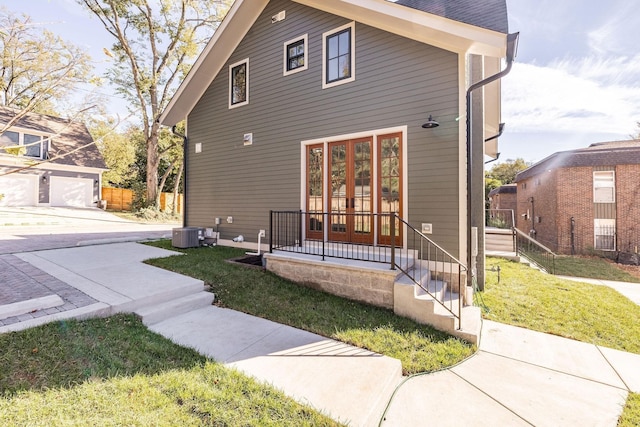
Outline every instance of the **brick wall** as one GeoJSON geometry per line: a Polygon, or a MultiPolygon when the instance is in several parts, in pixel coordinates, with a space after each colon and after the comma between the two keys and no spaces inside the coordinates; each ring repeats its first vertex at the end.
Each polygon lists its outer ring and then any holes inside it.
{"type": "Polygon", "coordinates": [[[535,237],[537,241],[555,251],[558,249],[558,240],[556,224],[557,208],[557,189],[556,182],[557,170],[551,170],[518,182],[516,220],[517,228],[524,233],[535,237]],[[530,232],[535,229],[535,233],[530,232]]]}
{"type": "Polygon", "coordinates": [[[617,214],[617,250],[627,252],[640,252],[640,164],[634,164],[632,165],[620,165],[616,166],[616,192],[617,214]]]}
{"type": "Polygon", "coordinates": [[[593,192],[593,167],[575,167],[573,168],[562,168],[557,171],[558,191],[558,206],[557,221],[559,253],[571,254],[571,218],[574,217],[574,246],[576,253],[582,253],[594,247],[594,215],[593,192]]]}

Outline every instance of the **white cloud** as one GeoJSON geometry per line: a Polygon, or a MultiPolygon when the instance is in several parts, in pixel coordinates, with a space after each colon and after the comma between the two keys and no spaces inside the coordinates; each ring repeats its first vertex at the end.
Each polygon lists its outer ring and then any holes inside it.
{"type": "MultiPolygon", "coordinates": [[[[616,65],[624,64],[624,59],[602,60],[586,59],[575,61],[561,61],[546,67],[529,64],[515,64],[513,70],[503,81],[503,118],[513,132],[551,131],[573,133],[605,132],[627,136],[635,130],[636,123],[640,118],[640,87],[637,83],[640,79],[629,82],[627,76],[640,73],[623,73],[616,65]]],[[[640,66],[640,59],[636,59],[630,67],[634,70],[640,66]]]]}
{"type": "Polygon", "coordinates": [[[637,5],[627,0],[618,0],[607,4],[606,8],[602,10],[602,14],[604,21],[596,28],[588,32],[587,37],[588,44],[593,53],[597,55],[606,55],[610,54],[623,55],[628,55],[629,51],[637,51],[637,30],[640,26],[640,16],[637,12],[637,5]]]}

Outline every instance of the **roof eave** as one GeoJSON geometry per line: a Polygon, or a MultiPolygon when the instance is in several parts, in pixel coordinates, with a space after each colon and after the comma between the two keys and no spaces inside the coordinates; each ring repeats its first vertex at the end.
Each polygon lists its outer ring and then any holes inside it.
{"type": "MultiPolygon", "coordinates": [[[[499,58],[505,56],[506,42],[506,34],[455,21],[435,15],[394,4],[385,0],[292,0],[298,3],[350,19],[405,37],[460,54],[470,53],[499,58]]],[[[229,12],[197,60],[160,117],[159,122],[164,125],[171,126],[185,118],[194,107],[204,92],[221,70],[223,66],[267,5],[270,0],[236,0],[229,12]]]]}

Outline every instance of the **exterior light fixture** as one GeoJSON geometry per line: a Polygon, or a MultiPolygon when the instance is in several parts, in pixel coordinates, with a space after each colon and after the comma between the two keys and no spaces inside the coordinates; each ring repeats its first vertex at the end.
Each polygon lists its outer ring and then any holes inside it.
{"type": "Polygon", "coordinates": [[[422,128],[428,129],[435,128],[439,126],[439,123],[433,119],[432,115],[429,115],[428,121],[422,125],[422,128]]]}
{"type": "Polygon", "coordinates": [[[47,182],[47,177],[46,175],[42,175],[42,182],[45,183],[47,182]]]}

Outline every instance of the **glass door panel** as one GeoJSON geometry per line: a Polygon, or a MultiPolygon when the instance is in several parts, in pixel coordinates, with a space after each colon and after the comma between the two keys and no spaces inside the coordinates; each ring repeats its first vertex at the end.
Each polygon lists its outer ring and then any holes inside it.
{"type": "Polygon", "coordinates": [[[306,224],[307,230],[306,234],[309,239],[323,239],[323,225],[324,219],[322,214],[324,207],[323,192],[324,194],[323,181],[323,174],[324,170],[323,163],[323,145],[312,145],[307,148],[307,209],[306,224]]]}
{"type": "MultiPolygon", "coordinates": [[[[401,197],[402,191],[401,184],[402,180],[401,161],[401,134],[384,135],[379,138],[379,206],[379,213],[384,214],[388,214],[395,213],[402,217],[401,206],[401,197]]],[[[391,244],[391,237],[390,216],[381,216],[379,223],[378,239],[381,244],[391,244]]],[[[402,242],[401,226],[396,222],[395,226],[396,246],[402,242]]]]}

